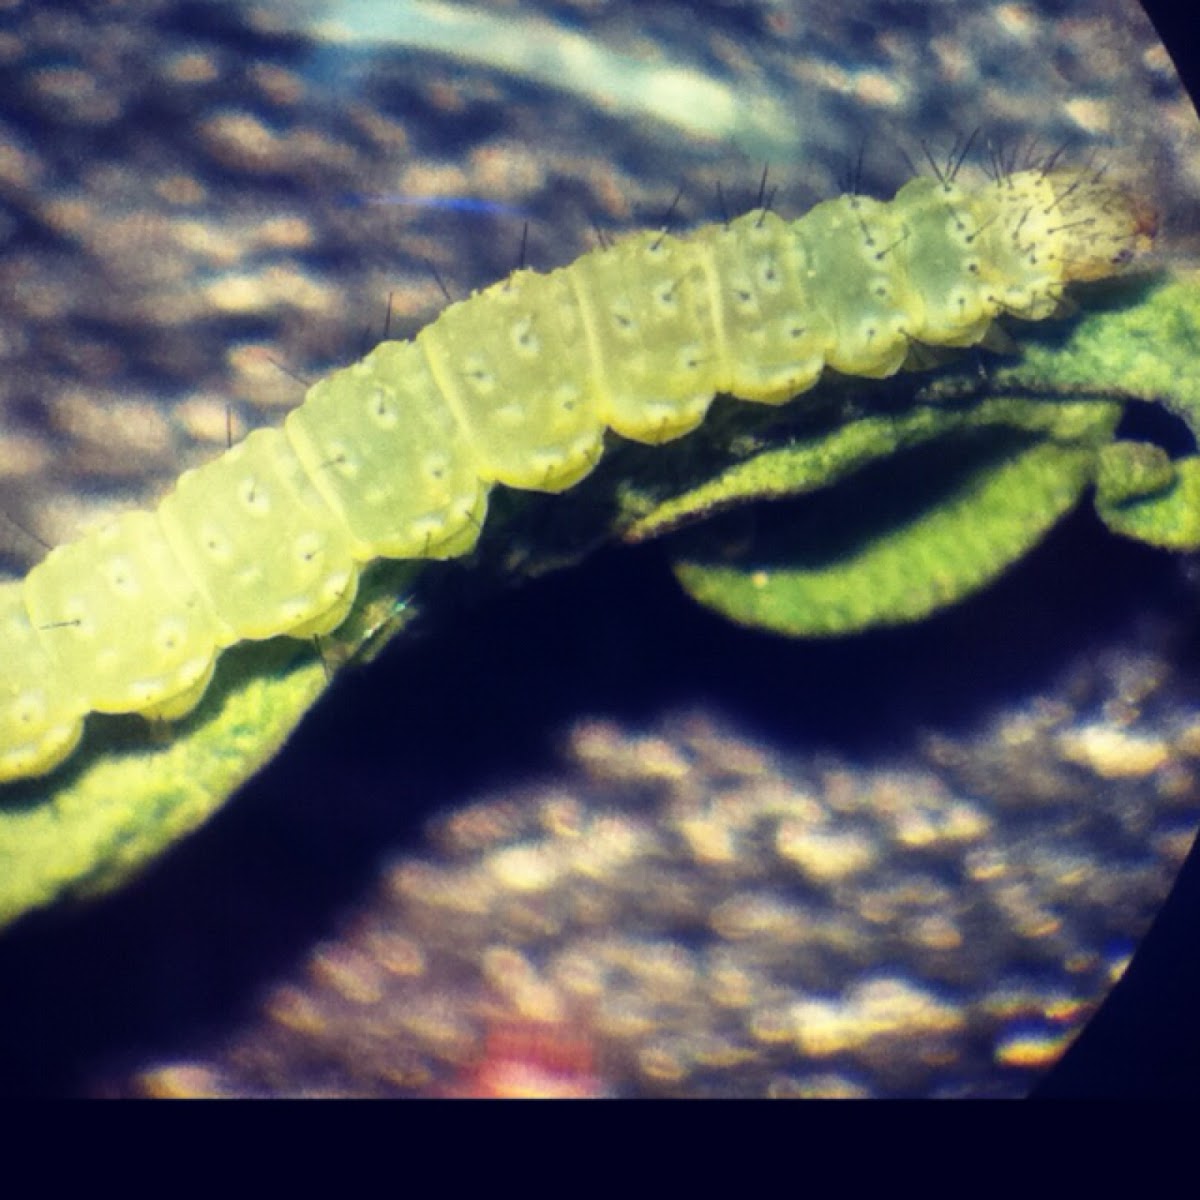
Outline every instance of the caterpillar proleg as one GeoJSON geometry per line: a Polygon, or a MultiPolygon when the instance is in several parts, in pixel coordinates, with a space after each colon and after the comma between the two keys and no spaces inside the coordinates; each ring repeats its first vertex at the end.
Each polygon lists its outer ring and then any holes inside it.
{"type": "Polygon", "coordinates": [[[409,341],[384,341],[365,358],[315,384],[280,428],[257,431],[213,462],[183,474],[156,511],[127,513],[103,529],[52,552],[21,581],[0,585],[0,782],[47,773],[70,754],[91,711],[178,718],[202,697],[220,650],[243,640],[321,634],[334,630],[351,610],[361,566],[377,558],[447,558],[469,553],[480,534],[492,485],[557,493],[583,478],[601,457],[607,429],[639,442],[662,443],[696,428],[717,393],[774,406],[811,389],[826,369],[877,379],[896,373],[921,345],[963,347],[978,344],[999,316],[1041,319],[1058,310],[1068,283],[1116,274],[1151,242],[1154,220],[1128,192],[1097,177],[1048,167],[1005,174],[974,188],[947,176],[913,179],[888,203],[853,194],[827,201],[793,222],[764,209],[684,235],[636,233],[544,275],[526,268],[450,307],[409,341]]]}

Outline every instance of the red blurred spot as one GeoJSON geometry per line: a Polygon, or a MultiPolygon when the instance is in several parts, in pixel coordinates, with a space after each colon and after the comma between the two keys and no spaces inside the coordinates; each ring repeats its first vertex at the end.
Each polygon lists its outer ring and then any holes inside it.
{"type": "Polygon", "coordinates": [[[593,1045],[586,1035],[563,1024],[513,1020],[494,1024],[487,1034],[481,1055],[448,1091],[451,1096],[469,1098],[581,1099],[602,1097],[610,1093],[597,1072],[593,1045]]]}

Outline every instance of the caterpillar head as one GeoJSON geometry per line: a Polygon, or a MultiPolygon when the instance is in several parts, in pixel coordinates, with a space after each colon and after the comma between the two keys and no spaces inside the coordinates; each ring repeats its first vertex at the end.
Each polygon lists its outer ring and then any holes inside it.
{"type": "Polygon", "coordinates": [[[1046,213],[1053,218],[1049,231],[1058,236],[1064,281],[1089,281],[1120,274],[1150,251],[1157,231],[1159,214],[1150,203],[1119,186],[1099,178],[1062,173],[1051,173],[1044,178],[1056,197],[1046,213]]]}

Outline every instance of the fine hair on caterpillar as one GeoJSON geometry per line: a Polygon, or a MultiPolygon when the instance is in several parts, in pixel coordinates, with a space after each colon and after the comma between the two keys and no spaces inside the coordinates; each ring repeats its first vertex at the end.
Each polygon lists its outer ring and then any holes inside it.
{"type": "Polygon", "coordinates": [[[493,485],[558,493],[584,478],[601,458],[607,431],[644,443],[663,443],[695,429],[718,393],[759,404],[780,405],[812,388],[825,370],[878,379],[920,362],[919,348],[976,346],[1001,315],[1036,321],[1057,311],[1069,284],[1118,274],[1152,243],[1154,217],[1132,193],[1092,172],[1071,172],[1052,161],[966,185],[954,166],[912,179],[888,203],[854,193],[824,202],[792,222],[761,206],[739,218],[681,234],[649,230],[607,242],[564,267],[543,274],[526,268],[449,306],[410,340],[384,340],[363,359],[315,383],[280,428],[258,430],[213,461],[183,474],[155,511],[128,512],[98,531],[51,551],[23,580],[0,585],[0,782],[44,774],[71,754],[92,711],[177,719],[199,703],[221,650],[244,640],[322,635],[338,628],[354,604],[360,569],[375,559],[445,559],[467,554],[480,535],[493,485]]]}

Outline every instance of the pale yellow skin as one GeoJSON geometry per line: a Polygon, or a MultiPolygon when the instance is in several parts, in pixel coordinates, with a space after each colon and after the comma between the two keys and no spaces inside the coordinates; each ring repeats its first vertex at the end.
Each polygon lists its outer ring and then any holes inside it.
{"type": "Polygon", "coordinates": [[[1028,170],[971,189],[946,179],[913,179],[889,204],[853,195],[826,202],[792,223],[764,210],[681,237],[654,232],[635,234],[545,275],[525,269],[449,308],[412,340],[384,342],[364,359],[314,385],[281,429],[260,430],[205,467],[184,473],[156,511],[127,513],[102,530],[52,551],[24,580],[0,585],[0,782],[47,773],[71,753],[90,711],[179,717],[200,701],[220,650],[242,640],[325,634],[341,624],[354,601],[360,567],[377,558],[445,558],[469,553],[480,533],[492,484],[556,492],[586,476],[601,456],[607,429],[640,442],[663,443],[697,427],[717,393],[777,405],[811,388],[825,369],[880,379],[900,369],[915,344],[960,347],[978,343],[1001,314],[1037,320],[1055,311],[1067,282],[1115,273],[1150,239],[1150,222],[1123,190],[1069,173],[1028,170]]]}

